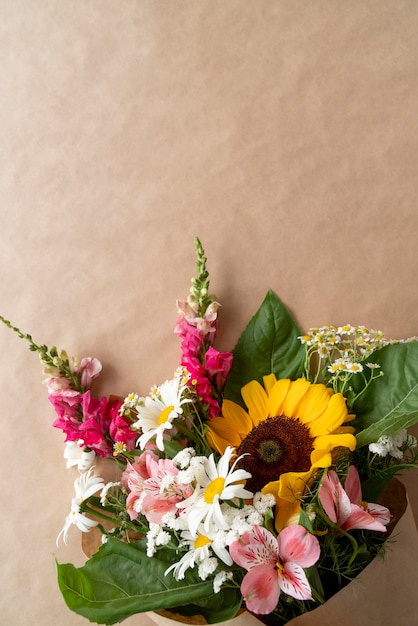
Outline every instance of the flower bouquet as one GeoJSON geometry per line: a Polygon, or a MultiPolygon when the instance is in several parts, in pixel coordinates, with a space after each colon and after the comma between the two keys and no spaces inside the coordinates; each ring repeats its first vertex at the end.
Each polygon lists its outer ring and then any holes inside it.
{"type": "Polygon", "coordinates": [[[66,542],[73,525],[84,533],[100,533],[101,544],[82,567],[57,563],[59,587],[69,608],[92,622],[111,625],[138,613],[164,610],[183,617],[199,616],[203,623],[217,623],[231,619],[244,609],[266,624],[283,624],[324,604],[359,575],[376,556],[384,552],[390,528],[398,513],[380,498],[399,470],[415,466],[418,456],[415,438],[406,429],[418,421],[418,340],[388,341],[381,332],[358,326],[323,326],[303,334],[282,302],[270,290],[231,353],[215,349],[219,304],[210,293],[206,259],[200,241],[196,239],[197,271],[187,301],[179,301],[175,330],[181,341],[181,360],[173,376],[144,395],[134,391],[126,397],[95,397],[91,388],[102,367],[98,359],[69,357],[66,352],[34,343],[32,337],[0,318],[38,353],[43,364],[48,397],[58,415],[53,425],[64,432],[66,466],[78,468],[71,508],[57,540],[66,542]],[[112,459],[118,468],[117,480],[106,481],[97,471],[104,459],[112,459]]]}

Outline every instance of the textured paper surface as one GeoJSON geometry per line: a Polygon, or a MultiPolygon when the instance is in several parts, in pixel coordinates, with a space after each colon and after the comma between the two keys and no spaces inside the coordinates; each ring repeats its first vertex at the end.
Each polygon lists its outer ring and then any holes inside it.
{"type": "MultiPolygon", "coordinates": [[[[186,297],[195,265],[193,237],[198,234],[206,249],[213,290],[222,304],[218,349],[230,349],[270,287],[283,299],[303,329],[322,324],[359,323],[384,330],[390,338],[418,335],[417,245],[418,55],[418,4],[413,0],[316,1],[308,3],[232,0],[176,0],[88,0],[68,3],[64,0],[3,0],[0,5],[1,246],[0,313],[34,336],[35,341],[100,358],[105,370],[95,390],[99,393],[146,393],[151,385],[170,377],[179,360],[179,343],[173,332],[176,299],[186,297]]],[[[67,611],[56,584],[54,554],[60,562],[83,563],[78,531],[71,533],[69,547],[54,544],[69,509],[76,474],[64,468],[62,434],[50,427],[55,415],[48,403],[38,360],[14,334],[0,327],[2,447],[1,570],[1,621],[16,626],[78,626],[87,621],[67,611]]],[[[396,623],[411,623],[411,597],[399,589],[401,613],[396,623]]],[[[407,475],[413,511],[418,511],[417,472],[407,475]]]]}

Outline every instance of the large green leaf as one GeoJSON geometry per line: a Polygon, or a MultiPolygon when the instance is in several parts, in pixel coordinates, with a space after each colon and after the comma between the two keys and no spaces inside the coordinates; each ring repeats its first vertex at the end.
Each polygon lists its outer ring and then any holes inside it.
{"type": "Polygon", "coordinates": [[[201,601],[197,601],[196,604],[189,604],[183,607],[173,608],[174,613],[178,612],[184,616],[189,616],[202,615],[208,623],[218,623],[232,619],[237,613],[241,606],[242,602],[242,597],[239,588],[229,588],[225,587],[218,593],[201,601]]]}
{"type": "MultiPolygon", "coordinates": [[[[418,341],[388,345],[375,352],[369,357],[368,361],[379,365],[384,375],[379,378],[375,379],[354,403],[353,408],[356,418],[353,424],[357,432],[356,436],[358,447],[377,441],[381,435],[393,436],[402,429],[407,428],[418,421],[418,341]]],[[[360,386],[354,377],[353,386],[355,391],[359,391],[360,386]]]]}
{"type": "Polygon", "coordinates": [[[253,317],[239,339],[237,344],[233,351],[234,358],[225,389],[225,397],[242,405],[241,388],[251,380],[258,380],[261,384],[263,376],[273,373],[279,378],[297,378],[303,375],[306,351],[298,338],[302,333],[286,307],[273,292],[269,289],[259,309],[253,317]]]}
{"type": "MultiPolygon", "coordinates": [[[[69,608],[92,622],[109,625],[117,623],[136,613],[170,608],[191,603],[198,603],[213,597],[213,584],[211,580],[202,581],[193,570],[188,570],[183,581],[176,581],[172,574],[164,575],[169,563],[164,558],[160,559],[156,556],[152,558],[147,557],[143,543],[139,542],[127,544],[111,538],[80,569],[70,564],[57,564],[59,587],[69,608]]],[[[208,622],[211,616],[208,610],[208,622]]]]}

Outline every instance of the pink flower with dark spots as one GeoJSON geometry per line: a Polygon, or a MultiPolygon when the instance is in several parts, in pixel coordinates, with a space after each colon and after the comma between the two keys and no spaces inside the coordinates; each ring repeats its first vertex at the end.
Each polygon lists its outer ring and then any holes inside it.
{"type": "Polygon", "coordinates": [[[293,525],[283,529],[277,537],[263,527],[255,525],[249,532],[244,533],[240,539],[232,543],[230,547],[230,555],[238,565],[248,570],[241,584],[241,592],[245,600],[248,610],[257,614],[269,614],[277,607],[281,591],[299,600],[308,600],[312,598],[311,590],[304,569],[315,564],[320,555],[320,548],[318,540],[303,527],[299,525],[293,525]]]}

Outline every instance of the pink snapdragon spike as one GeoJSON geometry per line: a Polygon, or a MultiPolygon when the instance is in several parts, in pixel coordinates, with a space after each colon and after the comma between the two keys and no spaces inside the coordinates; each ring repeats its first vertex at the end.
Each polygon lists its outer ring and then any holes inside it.
{"type": "Polygon", "coordinates": [[[220,406],[216,396],[217,392],[224,384],[232,364],[232,354],[227,352],[222,353],[211,347],[217,332],[217,311],[220,305],[216,302],[211,302],[201,318],[188,302],[177,301],[177,305],[180,316],[177,320],[174,331],[181,337],[181,348],[182,352],[181,365],[185,367],[190,375],[189,384],[194,386],[197,394],[204,404],[208,404],[210,417],[215,417],[221,414],[220,406]]]}
{"type": "Polygon", "coordinates": [[[263,527],[255,525],[249,532],[244,533],[240,539],[232,543],[229,550],[231,555],[236,564],[248,570],[241,584],[241,592],[245,600],[248,610],[257,614],[269,614],[275,609],[278,603],[281,591],[299,600],[308,600],[312,598],[311,589],[303,568],[312,567],[320,557],[320,546],[317,538],[312,535],[302,526],[295,524],[282,530],[277,538],[269,531],[263,527]]]}
{"type": "Polygon", "coordinates": [[[325,512],[331,521],[338,525],[342,530],[365,529],[385,532],[391,517],[390,511],[385,507],[378,504],[363,502],[362,497],[361,484],[357,469],[352,465],[349,469],[344,489],[335,471],[331,470],[323,477],[318,493],[319,499],[325,512]]]}
{"type": "Polygon", "coordinates": [[[130,492],[127,499],[127,509],[131,519],[134,520],[141,511],[150,523],[161,524],[163,516],[168,513],[178,513],[177,504],[192,495],[194,489],[188,484],[184,485],[177,482],[179,470],[170,459],[159,459],[152,451],[145,451],[134,464],[127,463],[127,467],[122,476],[122,483],[130,492]]]}

